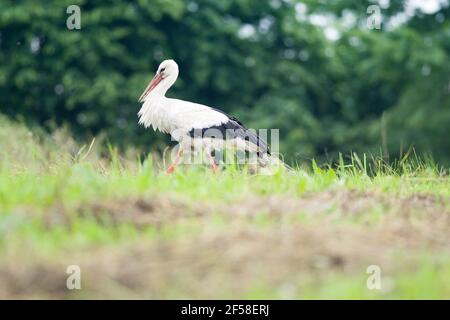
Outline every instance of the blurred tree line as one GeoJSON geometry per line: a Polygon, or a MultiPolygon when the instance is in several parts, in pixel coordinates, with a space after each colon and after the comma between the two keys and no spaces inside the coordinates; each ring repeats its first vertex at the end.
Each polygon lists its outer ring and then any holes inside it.
{"type": "Polygon", "coordinates": [[[169,92],[170,96],[218,107],[241,118],[251,128],[280,128],[281,150],[289,160],[300,161],[314,157],[330,160],[335,159],[338,152],[347,153],[351,151],[389,154],[393,159],[413,145],[418,152],[431,153],[439,163],[450,165],[450,8],[445,0],[433,13],[410,9],[407,2],[398,1],[230,0],[173,0],[97,1],[75,0],[21,1],[1,0],[0,5],[0,112],[19,119],[51,128],[62,125],[68,125],[78,137],[84,137],[105,132],[113,144],[141,146],[146,150],[159,148],[168,142],[168,138],[137,126],[138,97],[148,83],[160,61],[169,58],[175,59],[180,67],[180,78],[169,92]],[[66,26],[66,8],[73,3],[81,7],[81,30],[68,30],[66,26]],[[380,30],[367,28],[368,6],[379,3],[383,19],[380,30]]]}

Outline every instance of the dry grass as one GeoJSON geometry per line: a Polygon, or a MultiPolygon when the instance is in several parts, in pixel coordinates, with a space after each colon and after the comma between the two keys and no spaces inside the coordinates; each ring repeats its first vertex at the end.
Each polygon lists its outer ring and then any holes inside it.
{"type": "MultiPolygon", "coordinates": [[[[430,255],[438,261],[440,253],[450,251],[450,213],[448,199],[429,197],[394,198],[381,194],[348,191],[326,191],[300,197],[254,197],[231,204],[197,203],[157,196],[152,198],[121,199],[108,202],[96,202],[81,206],[74,211],[76,215],[89,216],[109,225],[133,224],[144,231],[147,226],[159,230],[187,225],[188,235],[154,239],[143,237],[121,245],[95,246],[73,252],[67,252],[52,260],[37,257],[33,263],[6,262],[0,264],[0,298],[31,298],[36,296],[54,298],[86,297],[133,298],[201,297],[206,298],[251,296],[252,290],[262,284],[279,289],[282,297],[298,297],[310,281],[320,283],[321,279],[334,272],[363,275],[368,265],[378,264],[387,272],[414,272],[421,252],[430,255]],[[83,290],[75,294],[65,289],[65,269],[68,264],[79,264],[83,271],[83,290]]],[[[55,206],[46,217],[49,226],[70,223],[72,215],[55,206]],[[62,215],[68,218],[58,220],[53,217],[62,215]]]]}

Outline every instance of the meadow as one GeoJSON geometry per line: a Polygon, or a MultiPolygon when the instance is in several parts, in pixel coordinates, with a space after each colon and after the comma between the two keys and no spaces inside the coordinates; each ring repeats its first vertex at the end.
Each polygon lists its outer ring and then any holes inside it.
{"type": "Polygon", "coordinates": [[[220,298],[245,299],[399,299],[450,299],[450,179],[448,171],[411,153],[394,163],[388,164],[382,159],[355,155],[343,157],[339,164],[319,166],[307,160],[292,171],[281,170],[272,175],[252,175],[241,169],[226,166],[216,175],[206,166],[184,166],[169,176],[163,171],[164,163],[156,156],[139,157],[136,150],[119,151],[100,140],[79,145],[63,129],[48,135],[0,117],[0,298],[79,298],[216,299],[220,298]],[[81,268],[81,290],[70,290],[66,288],[67,268],[72,264],[81,268]],[[371,290],[367,287],[369,265],[381,269],[381,289],[371,290]]]}

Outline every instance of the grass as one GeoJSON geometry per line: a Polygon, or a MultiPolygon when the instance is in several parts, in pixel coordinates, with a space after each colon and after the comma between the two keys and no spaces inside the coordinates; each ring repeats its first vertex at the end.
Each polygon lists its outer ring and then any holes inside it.
{"type": "Polygon", "coordinates": [[[347,163],[343,160],[333,166],[319,166],[313,162],[310,168],[298,168],[291,172],[280,171],[271,176],[253,175],[230,167],[215,175],[202,166],[182,168],[169,177],[159,167],[159,162],[151,157],[142,162],[111,149],[106,156],[99,141],[80,148],[64,130],[50,136],[0,118],[0,298],[242,298],[246,299],[347,298],[351,299],[450,298],[450,239],[450,178],[445,170],[410,153],[391,166],[380,160],[353,155],[347,163]],[[66,267],[75,264],[82,269],[82,290],[66,289],[66,267]],[[366,285],[368,265],[378,265],[381,269],[382,290],[369,290],[366,285]]]}

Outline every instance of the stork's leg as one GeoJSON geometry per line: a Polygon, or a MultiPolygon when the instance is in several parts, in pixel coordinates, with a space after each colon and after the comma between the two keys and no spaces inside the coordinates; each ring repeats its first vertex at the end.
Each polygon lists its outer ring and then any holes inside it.
{"type": "Polygon", "coordinates": [[[207,152],[208,156],[211,167],[214,172],[217,172],[218,171],[218,167],[216,163],[215,162],[215,161],[210,152],[207,152]]]}
{"type": "Polygon", "coordinates": [[[167,174],[172,174],[174,172],[175,168],[175,167],[178,163],[179,162],[182,150],[181,146],[178,150],[176,157],[173,162],[169,167],[167,170],[167,174]]]}

